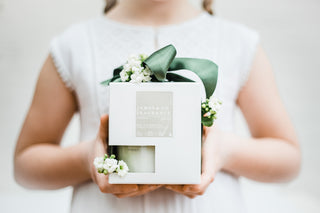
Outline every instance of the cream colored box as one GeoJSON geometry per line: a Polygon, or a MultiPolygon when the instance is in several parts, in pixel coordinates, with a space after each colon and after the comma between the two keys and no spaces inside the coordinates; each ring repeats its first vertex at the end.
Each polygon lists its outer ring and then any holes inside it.
{"type": "Polygon", "coordinates": [[[109,146],[113,147],[113,152],[115,152],[117,159],[126,161],[130,170],[126,176],[120,177],[116,174],[109,175],[109,183],[116,184],[196,184],[200,183],[201,168],[201,86],[199,83],[187,82],[167,82],[165,83],[142,83],[138,84],[128,83],[110,83],[109,134],[109,146]]]}

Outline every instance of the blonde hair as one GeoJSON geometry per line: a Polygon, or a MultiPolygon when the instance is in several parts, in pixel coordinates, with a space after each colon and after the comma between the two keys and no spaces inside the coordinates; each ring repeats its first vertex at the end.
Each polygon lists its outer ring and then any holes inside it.
{"type": "MultiPolygon", "coordinates": [[[[212,15],[214,14],[214,13],[212,9],[213,0],[203,0],[202,3],[202,8],[207,12],[212,15]]],[[[106,13],[110,10],[117,4],[117,0],[104,0],[106,1],[106,5],[104,11],[104,13],[106,13]]]]}

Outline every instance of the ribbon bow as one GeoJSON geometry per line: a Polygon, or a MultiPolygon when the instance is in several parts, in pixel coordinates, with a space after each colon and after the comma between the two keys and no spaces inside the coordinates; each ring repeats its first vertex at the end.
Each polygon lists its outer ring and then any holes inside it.
{"type": "MultiPolygon", "coordinates": [[[[152,72],[155,78],[151,78],[153,82],[163,82],[167,81],[182,82],[195,82],[192,80],[177,74],[169,71],[185,69],[193,72],[198,75],[202,82],[205,88],[206,96],[208,98],[212,95],[216,87],[218,74],[218,66],[211,61],[206,59],[190,58],[175,58],[176,54],[176,48],[172,45],[168,45],[151,54],[143,63],[143,66],[149,68],[152,72]]],[[[124,67],[122,65],[114,70],[112,78],[105,81],[100,84],[105,85],[109,85],[110,82],[121,82],[120,73],[124,67]]]]}

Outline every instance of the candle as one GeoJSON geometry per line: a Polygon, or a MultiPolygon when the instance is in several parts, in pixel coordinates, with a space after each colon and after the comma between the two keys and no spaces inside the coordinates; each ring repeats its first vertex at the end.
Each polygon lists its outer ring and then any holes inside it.
{"type": "Polygon", "coordinates": [[[118,153],[118,159],[120,160],[124,160],[127,164],[129,168],[129,172],[136,173],[140,173],[144,172],[149,173],[154,173],[155,171],[155,147],[153,146],[119,146],[117,147],[118,153]]]}

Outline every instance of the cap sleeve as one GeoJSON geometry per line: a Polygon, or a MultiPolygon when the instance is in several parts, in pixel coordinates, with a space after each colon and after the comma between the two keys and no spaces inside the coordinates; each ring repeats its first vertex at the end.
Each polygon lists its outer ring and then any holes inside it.
{"type": "Polygon", "coordinates": [[[62,80],[67,88],[72,91],[75,89],[74,82],[73,84],[71,61],[72,53],[72,49],[70,46],[70,39],[72,32],[73,31],[69,29],[63,33],[53,38],[50,44],[50,50],[49,48],[50,55],[52,58],[57,71],[62,80]]]}
{"type": "Polygon", "coordinates": [[[258,33],[254,30],[246,28],[245,27],[242,34],[243,38],[241,44],[242,42],[242,48],[243,50],[241,56],[241,66],[239,78],[239,90],[241,90],[248,80],[252,66],[257,50],[258,46],[260,42],[260,37],[258,33]]]}

